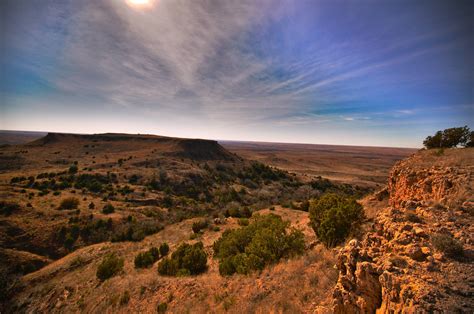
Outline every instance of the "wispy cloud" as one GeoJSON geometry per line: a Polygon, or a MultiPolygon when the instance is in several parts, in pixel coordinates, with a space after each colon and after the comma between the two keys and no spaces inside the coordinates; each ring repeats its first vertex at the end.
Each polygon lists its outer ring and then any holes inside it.
{"type": "Polygon", "coordinates": [[[132,10],[124,0],[47,1],[38,9],[25,0],[18,0],[15,14],[5,23],[9,27],[5,41],[13,55],[18,56],[15,66],[35,75],[49,84],[54,93],[75,99],[68,104],[84,103],[84,109],[100,104],[106,112],[137,112],[148,118],[162,121],[185,118],[225,128],[229,126],[257,126],[262,123],[291,128],[336,124],[340,127],[380,123],[395,116],[416,117],[435,99],[438,106],[465,100],[446,97],[440,100],[428,97],[441,89],[445,95],[467,95],[465,84],[447,91],[445,86],[459,86],[469,74],[465,68],[457,66],[459,58],[453,57],[466,52],[465,21],[452,19],[433,24],[433,19],[423,17],[424,8],[415,4],[411,7],[395,6],[400,14],[393,14],[381,3],[367,9],[351,2],[338,2],[337,6],[330,1],[305,2],[264,0],[220,1],[155,0],[152,9],[132,10]],[[417,25],[408,31],[404,25],[417,25]],[[375,17],[371,9],[379,13],[375,17]]]}
{"type": "Polygon", "coordinates": [[[402,110],[398,110],[395,112],[406,115],[411,115],[415,113],[417,111],[408,109],[404,109],[402,110]]]}

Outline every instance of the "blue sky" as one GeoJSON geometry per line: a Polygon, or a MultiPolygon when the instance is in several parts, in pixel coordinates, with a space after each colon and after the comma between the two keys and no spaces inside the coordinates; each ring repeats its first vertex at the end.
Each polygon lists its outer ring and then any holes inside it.
{"type": "Polygon", "coordinates": [[[29,130],[87,133],[108,132],[148,133],[174,136],[240,140],[385,146],[420,147],[424,137],[440,129],[466,125],[474,128],[473,5],[471,1],[384,1],[354,0],[350,1],[270,0],[217,1],[151,0],[149,4],[141,6],[131,4],[129,0],[7,0],[0,3],[2,26],[0,60],[2,75],[0,79],[0,129],[29,130]]]}

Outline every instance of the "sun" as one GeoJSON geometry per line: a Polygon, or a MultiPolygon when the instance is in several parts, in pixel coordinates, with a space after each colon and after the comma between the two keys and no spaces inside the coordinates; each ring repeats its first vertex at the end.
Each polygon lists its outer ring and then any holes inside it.
{"type": "Polygon", "coordinates": [[[154,0],[126,0],[126,2],[130,7],[137,8],[144,8],[151,7],[153,4],[154,0]]]}

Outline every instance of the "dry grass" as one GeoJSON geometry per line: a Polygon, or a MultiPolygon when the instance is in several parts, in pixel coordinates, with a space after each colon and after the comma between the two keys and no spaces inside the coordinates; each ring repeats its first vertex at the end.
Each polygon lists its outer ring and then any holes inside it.
{"type": "MultiPolygon", "coordinates": [[[[62,190],[60,194],[38,195],[38,190],[26,188],[24,192],[9,183],[13,176],[35,176],[42,172],[61,172],[77,160],[80,173],[117,173],[122,186],[134,173],[144,177],[158,175],[161,168],[166,169],[171,176],[177,176],[186,171],[201,171],[196,161],[168,157],[167,152],[179,150],[180,139],[149,141],[145,135],[143,142],[126,139],[113,141],[104,140],[90,141],[77,136],[61,141],[48,143],[46,148],[43,144],[5,147],[0,150],[0,157],[16,158],[19,163],[11,163],[12,168],[0,170],[0,197],[20,204],[20,213],[7,217],[0,217],[0,234],[8,236],[0,238],[0,247],[26,247],[31,252],[58,259],[38,271],[28,274],[21,279],[25,289],[12,299],[20,312],[31,310],[42,312],[133,312],[156,313],[159,304],[165,304],[169,312],[217,313],[226,312],[234,313],[251,312],[261,313],[276,312],[292,313],[311,312],[315,307],[327,301],[336,280],[337,271],[333,268],[337,253],[318,245],[313,231],[308,225],[308,213],[275,206],[275,210],[263,209],[262,214],[274,213],[290,221],[293,226],[303,231],[308,249],[304,256],[281,262],[258,273],[247,276],[236,275],[228,278],[220,277],[218,270],[218,261],[209,257],[209,271],[196,277],[170,278],[159,276],[155,265],[146,269],[136,269],[133,264],[136,254],[165,242],[169,243],[172,252],[182,241],[202,241],[208,254],[212,257],[212,245],[227,228],[239,228],[238,219],[229,218],[226,223],[206,229],[193,240],[189,240],[192,233],[192,224],[200,219],[188,219],[168,226],[158,233],[147,237],[141,242],[100,243],[83,247],[85,243],[78,243],[78,250],[59,258],[68,252],[54,247],[53,235],[72,218],[93,215],[95,219],[109,219],[118,224],[131,215],[135,218],[159,220],[169,210],[150,204],[131,204],[122,197],[111,201],[104,200],[102,195],[90,193],[75,189],[62,190]],[[125,260],[123,272],[101,283],[96,277],[97,265],[108,253],[115,253],[125,260]],[[79,199],[78,210],[56,210],[63,200],[72,197],[79,199]],[[102,210],[109,201],[117,209],[110,215],[103,214],[102,210]],[[91,201],[96,206],[89,208],[91,201]]],[[[278,160],[264,152],[243,147],[238,153],[296,172],[308,180],[313,176],[320,175],[346,182],[374,185],[383,182],[392,163],[409,151],[387,149],[313,146],[277,146],[278,160]],[[304,177],[306,171],[310,176],[304,177]]],[[[135,191],[134,197],[154,201],[164,193],[146,190],[143,184],[129,184],[135,191]]]]}
{"type": "MultiPolygon", "coordinates": [[[[133,265],[133,259],[137,252],[165,241],[169,243],[172,251],[180,243],[190,237],[192,223],[197,219],[191,219],[167,227],[159,233],[148,237],[140,243],[103,243],[87,247],[74,252],[34,273],[25,276],[22,281],[27,288],[14,299],[18,305],[42,311],[50,311],[55,308],[59,308],[63,311],[110,312],[154,312],[158,304],[166,303],[170,312],[185,312],[189,310],[194,313],[221,312],[237,313],[248,312],[266,313],[270,312],[301,313],[310,311],[316,305],[326,301],[337,278],[337,273],[334,267],[336,253],[318,245],[299,258],[283,261],[266,269],[260,273],[255,273],[248,276],[235,275],[230,277],[221,277],[218,272],[218,262],[209,257],[209,271],[196,277],[172,278],[158,276],[156,265],[148,269],[136,269],[133,265]],[[103,257],[112,252],[125,259],[124,272],[101,283],[94,277],[97,267],[103,257]],[[128,291],[127,302],[121,302],[128,291]]],[[[303,227],[308,242],[312,242],[316,239],[307,226],[302,226],[299,222],[308,220],[307,213],[278,207],[273,212],[291,221],[295,227],[303,227]]],[[[211,256],[212,252],[211,245],[225,229],[238,227],[237,219],[229,218],[227,223],[221,226],[221,231],[217,232],[206,230],[199,240],[203,241],[206,250],[211,256]]],[[[262,214],[270,211],[265,209],[262,214]]]]}

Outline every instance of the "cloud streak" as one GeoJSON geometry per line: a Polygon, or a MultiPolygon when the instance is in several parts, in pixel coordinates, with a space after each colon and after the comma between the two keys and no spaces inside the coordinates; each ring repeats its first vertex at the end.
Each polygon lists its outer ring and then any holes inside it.
{"type": "MultiPolygon", "coordinates": [[[[152,8],[135,10],[120,0],[49,1],[37,13],[27,1],[19,0],[12,19],[6,22],[11,31],[6,39],[7,51],[24,57],[15,62],[8,55],[4,57],[12,66],[37,76],[51,87],[54,99],[75,98],[74,105],[83,99],[85,108],[100,105],[106,112],[133,111],[156,119],[186,119],[190,121],[206,121],[220,127],[227,125],[256,127],[259,123],[271,123],[276,127],[337,125],[351,130],[356,122],[362,125],[381,123],[381,116],[415,116],[424,110],[431,98],[425,96],[440,86],[447,86],[456,81],[466,82],[468,70],[451,66],[466,46],[464,19],[453,24],[451,18],[435,26],[432,19],[421,20],[423,6],[409,8],[374,5],[372,10],[379,10],[383,22],[373,18],[369,9],[344,1],[336,8],[330,1],[304,2],[262,0],[258,1],[156,0],[152,8]],[[411,33],[400,30],[400,25],[417,22],[420,29],[411,33]],[[404,11],[394,17],[389,14],[393,10],[404,11]]],[[[466,90],[447,91],[438,106],[466,102],[466,90]]],[[[11,91],[7,97],[16,98],[11,91]]]]}

